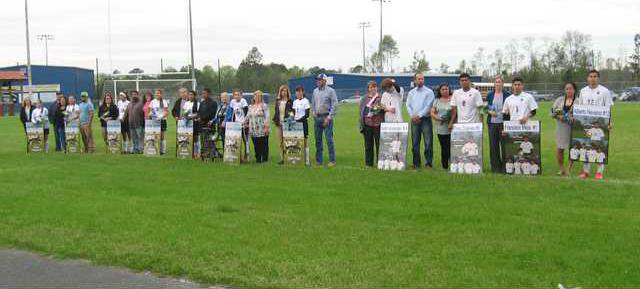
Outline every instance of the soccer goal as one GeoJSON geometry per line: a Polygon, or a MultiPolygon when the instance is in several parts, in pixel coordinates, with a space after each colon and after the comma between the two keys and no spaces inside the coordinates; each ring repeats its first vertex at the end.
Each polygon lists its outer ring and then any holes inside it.
{"type": "Polygon", "coordinates": [[[165,73],[161,74],[121,74],[111,75],[105,82],[100,97],[102,97],[105,93],[110,92],[115,96],[121,92],[125,92],[130,96],[130,92],[136,90],[142,95],[147,91],[154,93],[156,89],[162,89],[163,91],[164,98],[170,100],[175,100],[178,96],[178,90],[181,88],[186,88],[190,90],[194,90],[197,84],[195,79],[187,78],[178,78],[182,75],[188,75],[188,73],[165,73]]]}

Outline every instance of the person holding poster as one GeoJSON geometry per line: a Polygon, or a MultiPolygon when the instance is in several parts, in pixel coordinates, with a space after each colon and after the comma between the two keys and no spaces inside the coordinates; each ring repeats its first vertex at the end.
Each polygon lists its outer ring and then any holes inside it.
{"type": "Polygon", "coordinates": [[[126,110],[125,117],[126,118],[129,126],[129,130],[131,134],[132,145],[134,154],[139,154],[143,153],[144,135],[144,102],[140,99],[138,91],[132,91],[131,94],[132,98],[126,110]]]}
{"type": "Polygon", "coordinates": [[[151,119],[160,121],[161,128],[160,139],[160,154],[162,155],[166,154],[166,148],[167,150],[166,141],[167,119],[169,113],[168,108],[168,102],[163,99],[163,92],[160,88],[155,91],[155,99],[151,101],[150,105],[151,113],[151,119]]]}
{"type": "Polygon", "coordinates": [[[47,108],[43,104],[39,99],[35,101],[36,106],[34,110],[32,111],[31,116],[31,122],[35,125],[42,125],[44,133],[43,136],[44,152],[48,152],[48,146],[49,124],[49,112],[47,108]]]}
{"type": "Polygon", "coordinates": [[[435,99],[435,94],[431,89],[425,86],[425,78],[423,73],[415,73],[414,80],[415,87],[408,93],[406,105],[411,121],[412,153],[413,157],[413,163],[412,168],[417,169],[421,167],[420,145],[421,139],[424,139],[424,147],[425,167],[431,168],[433,159],[432,122],[429,113],[435,99]]]}
{"type": "MultiPolygon", "coordinates": [[[[607,88],[599,84],[600,74],[598,70],[592,69],[587,76],[587,86],[581,89],[577,104],[582,105],[606,107],[609,111],[614,104],[611,93],[607,88]]],[[[594,126],[588,133],[594,141],[594,138],[602,139],[605,135],[601,127],[594,126]]],[[[581,178],[586,179],[589,175],[591,171],[591,163],[586,161],[583,165],[583,169],[580,175],[581,178]]],[[[598,166],[595,178],[599,180],[603,179],[605,166],[604,163],[598,166]]],[[[608,128],[609,132],[612,128],[613,124],[610,117],[609,119],[608,128]]],[[[608,116],[612,116],[610,112],[608,116]]]]}
{"type": "Polygon", "coordinates": [[[251,136],[254,147],[255,157],[257,163],[263,163],[268,161],[269,150],[268,147],[268,140],[270,129],[270,124],[269,109],[267,105],[263,100],[263,92],[259,90],[254,91],[253,104],[249,106],[247,117],[249,124],[249,132],[251,136]]]}
{"type": "Polygon", "coordinates": [[[453,173],[466,174],[480,174],[482,171],[482,165],[483,125],[482,121],[477,123],[458,123],[454,124],[451,134],[451,162],[457,161],[456,167],[457,171],[453,169],[449,170],[453,173]]]}
{"type": "Polygon", "coordinates": [[[294,112],[294,118],[296,122],[302,123],[303,127],[304,140],[305,156],[305,163],[308,167],[310,164],[310,159],[308,139],[308,119],[310,115],[310,110],[311,106],[309,101],[305,96],[303,86],[299,85],[295,88],[296,99],[292,105],[294,112]]]}
{"type": "Polygon", "coordinates": [[[229,97],[227,93],[228,92],[223,92],[221,93],[220,94],[220,101],[216,115],[216,120],[218,128],[218,131],[221,138],[223,144],[224,144],[225,138],[225,129],[226,115],[229,105],[229,97]]]}
{"type": "Polygon", "coordinates": [[[187,100],[192,103],[191,108],[191,114],[186,115],[193,123],[193,159],[195,160],[200,158],[201,144],[200,136],[201,126],[200,122],[198,118],[198,114],[200,106],[200,103],[197,97],[197,92],[192,90],[188,92],[187,100]]]}
{"type": "Polygon", "coordinates": [[[435,123],[436,131],[441,150],[441,164],[443,169],[447,170],[449,166],[451,141],[451,131],[453,127],[454,121],[451,114],[452,109],[451,104],[451,99],[450,90],[448,84],[441,84],[438,88],[436,98],[431,110],[431,116],[435,123]]]}
{"type": "Polygon", "coordinates": [[[26,123],[31,122],[31,117],[32,113],[35,108],[32,104],[30,97],[24,97],[21,105],[20,118],[24,130],[26,135],[26,123]]]}
{"type": "Polygon", "coordinates": [[[364,136],[365,154],[365,165],[368,167],[373,167],[375,160],[379,153],[380,141],[380,126],[384,119],[384,114],[385,112],[381,104],[381,98],[377,91],[377,85],[375,81],[369,81],[367,85],[367,95],[360,97],[359,110],[359,115],[360,133],[364,136]]]}
{"type": "Polygon", "coordinates": [[[123,145],[124,149],[124,153],[132,153],[133,149],[131,142],[131,138],[130,129],[128,124],[128,120],[125,118],[126,110],[130,102],[129,97],[125,92],[120,92],[118,96],[118,100],[116,104],[118,108],[118,120],[121,124],[121,132],[123,145]]]}
{"type": "Polygon", "coordinates": [[[78,116],[80,126],[81,136],[82,136],[84,152],[87,153],[91,153],[95,152],[95,145],[92,132],[92,124],[94,113],[94,107],[92,103],[88,97],[88,92],[84,91],[81,94],[81,102],[78,107],[79,113],[78,112],[79,118],[78,116]]]}
{"type": "Polygon", "coordinates": [[[211,90],[205,87],[201,93],[202,99],[199,105],[196,119],[199,123],[200,129],[200,136],[201,140],[200,145],[200,154],[202,160],[212,160],[220,155],[216,149],[215,144],[215,139],[213,138],[214,128],[216,120],[217,104],[211,97],[211,90]]]}
{"type": "Polygon", "coordinates": [[[183,102],[186,102],[188,98],[188,90],[183,87],[178,90],[179,98],[175,101],[171,111],[171,114],[177,123],[179,120],[184,118],[184,115],[182,115],[183,102]]]}
{"type": "Polygon", "coordinates": [[[316,147],[316,163],[319,167],[323,165],[323,134],[326,139],[329,156],[329,162],[328,166],[332,167],[336,165],[335,147],[333,137],[333,125],[336,114],[338,101],[335,90],[327,85],[328,76],[324,74],[320,74],[316,76],[316,82],[317,88],[313,90],[312,106],[312,110],[314,118],[314,127],[316,147]]]}
{"type": "Polygon", "coordinates": [[[99,108],[99,116],[102,132],[103,140],[106,146],[109,147],[108,139],[107,122],[112,120],[116,120],[118,117],[118,107],[114,103],[111,93],[107,92],[104,96],[101,104],[99,108]]]}
{"type": "Polygon", "coordinates": [[[241,154],[241,162],[248,162],[249,146],[248,140],[249,134],[249,130],[247,121],[246,116],[248,112],[248,104],[246,100],[242,97],[242,91],[238,89],[233,89],[233,99],[231,100],[226,113],[225,122],[237,122],[242,124],[242,149],[240,150],[241,154]]]}
{"type": "Polygon", "coordinates": [[[403,122],[401,107],[403,96],[400,94],[401,90],[400,86],[398,86],[392,78],[386,78],[382,81],[381,85],[383,92],[380,104],[383,108],[385,113],[384,116],[384,122],[391,123],[398,123],[403,122]]]}
{"type": "Polygon", "coordinates": [[[564,96],[558,97],[555,101],[552,107],[551,114],[556,121],[556,155],[557,163],[560,169],[557,174],[561,176],[566,176],[572,170],[573,162],[577,157],[577,148],[572,148],[569,153],[569,166],[568,170],[564,167],[565,150],[569,149],[571,137],[571,114],[577,89],[575,82],[565,82],[564,89],[565,93],[564,96]]]}
{"type": "Polygon", "coordinates": [[[512,82],[512,86],[513,94],[506,99],[502,111],[504,120],[517,121],[521,124],[526,124],[531,117],[535,116],[538,106],[532,95],[524,92],[524,83],[522,78],[515,77],[512,82]]]}
{"type": "Polygon", "coordinates": [[[56,136],[56,151],[58,152],[65,151],[66,138],[65,135],[66,108],[66,99],[63,95],[60,99],[55,111],[53,113],[53,117],[54,129],[57,131],[56,136]]]}
{"type": "Polygon", "coordinates": [[[459,76],[459,80],[461,88],[457,90],[455,90],[451,99],[452,113],[452,117],[457,119],[457,123],[477,123],[481,122],[480,113],[484,104],[481,93],[476,89],[471,87],[471,81],[469,73],[463,73],[459,76]]]}
{"type": "Polygon", "coordinates": [[[284,164],[284,153],[285,147],[283,135],[283,125],[286,119],[290,117],[293,111],[292,106],[292,102],[289,89],[286,85],[281,85],[278,90],[278,94],[274,103],[274,115],[272,121],[276,126],[279,139],[279,145],[280,161],[277,163],[281,165],[284,164]]]}
{"type": "Polygon", "coordinates": [[[488,114],[487,119],[490,150],[490,156],[491,168],[493,173],[504,173],[502,154],[502,149],[501,140],[503,128],[503,116],[502,111],[504,102],[511,94],[508,92],[503,90],[504,85],[504,81],[500,75],[494,78],[494,90],[487,93],[487,108],[488,114]]]}
{"type": "Polygon", "coordinates": [[[145,120],[149,120],[152,119],[151,116],[151,102],[152,102],[154,98],[153,93],[149,90],[147,90],[144,94],[144,99],[143,110],[144,118],[145,120]]]}

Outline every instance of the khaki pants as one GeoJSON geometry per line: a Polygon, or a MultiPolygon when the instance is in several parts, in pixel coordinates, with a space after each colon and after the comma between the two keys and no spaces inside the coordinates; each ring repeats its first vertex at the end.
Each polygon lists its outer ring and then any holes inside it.
{"type": "Polygon", "coordinates": [[[284,161],[284,152],[285,146],[284,148],[283,130],[283,126],[281,125],[279,126],[277,126],[277,131],[279,139],[280,157],[281,161],[284,161]]]}
{"type": "Polygon", "coordinates": [[[84,152],[87,153],[91,153],[95,152],[95,145],[93,140],[92,133],[91,125],[89,124],[82,124],[80,128],[81,136],[83,141],[84,147],[84,152]]]}

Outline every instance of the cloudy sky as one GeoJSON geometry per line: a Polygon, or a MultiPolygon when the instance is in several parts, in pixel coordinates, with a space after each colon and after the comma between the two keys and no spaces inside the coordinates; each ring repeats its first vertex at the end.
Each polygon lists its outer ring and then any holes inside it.
{"type": "MultiPolygon", "coordinates": [[[[631,53],[634,33],[640,33],[640,0],[547,0],[523,1],[489,0],[485,1],[463,0],[454,1],[392,0],[384,5],[383,28],[385,34],[391,34],[398,42],[401,57],[393,63],[398,68],[409,65],[414,51],[423,49],[434,68],[444,61],[453,67],[463,58],[470,59],[479,46],[491,51],[503,46],[511,39],[521,39],[528,36],[536,37],[538,46],[543,44],[542,38],[558,39],[565,30],[578,30],[592,35],[594,45],[606,56],[617,58],[624,52],[631,53]]],[[[316,66],[347,69],[362,62],[362,35],[357,22],[368,21],[372,25],[365,33],[367,54],[373,51],[379,38],[379,4],[370,0],[280,0],[276,1],[248,0],[192,0],[196,67],[215,63],[219,58],[223,64],[237,65],[252,46],[258,46],[266,61],[307,67],[316,66]]],[[[138,66],[150,73],[159,71],[161,57],[167,65],[179,67],[189,62],[187,0],[111,0],[111,56],[113,68],[125,71],[138,66]]],[[[94,68],[96,58],[100,59],[102,72],[110,69],[108,37],[108,0],[29,0],[32,58],[33,64],[43,64],[45,59],[44,43],[36,38],[40,34],[54,34],[55,40],[49,42],[49,64],[94,68]]],[[[23,1],[7,1],[1,8],[2,45],[0,51],[0,67],[26,62],[23,1]]]]}

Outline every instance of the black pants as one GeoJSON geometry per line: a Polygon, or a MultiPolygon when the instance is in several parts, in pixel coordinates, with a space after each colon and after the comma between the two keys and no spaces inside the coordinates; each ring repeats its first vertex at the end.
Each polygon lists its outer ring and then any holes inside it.
{"type": "Polygon", "coordinates": [[[493,173],[504,173],[504,167],[502,157],[502,145],[501,141],[502,139],[503,123],[489,123],[489,134],[490,156],[491,168],[493,173]]]}
{"type": "Polygon", "coordinates": [[[449,167],[450,155],[451,135],[442,135],[438,134],[437,136],[440,144],[441,152],[441,160],[442,168],[448,170],[449,167]]]}
{"type": "Polygon", "coordinates": [[[254,147],[256,162],[258,163],[262,163],[268,161],[268,136],[264,136],[262,137],[252,137],[252,139],[254,147]]]}
{"type": "Polygon", "coordinates": [[[378,154],[380,141],[380,127],[371,127],[365,125],[363,131],[364,140],[365,144],[365,164],[368,166],[374,166],[374,159],[376,159],[378,154]]]}

